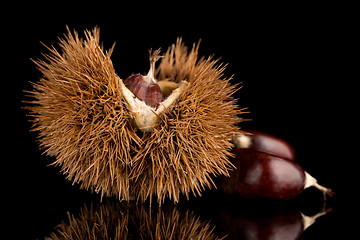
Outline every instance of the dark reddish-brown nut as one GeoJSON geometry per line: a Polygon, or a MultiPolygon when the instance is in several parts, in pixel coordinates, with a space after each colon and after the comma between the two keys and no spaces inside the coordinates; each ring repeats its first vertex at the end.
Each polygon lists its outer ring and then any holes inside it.
{"type": "Polygon", "coordinates": [[[238,135],[235,139],[234,143],[238,149],[251,149],[269,154],[290,160],[295,160],[295,152],[293,147],[289,143],[282,139],[264,132],[259,131],[255,130],[245,130],[243,131],[249,134],[244,134],[238,135]]]}
{"type": "Polygon", "coordinates": [[[151,78],[140,74],[134,74],[125,79],[124,83],[127,88],[139,99],[143,101],[148,105],[156,109],[163,100],[163,95],[159,86],[154,79],[151,78]]]}
{"type": "Polygon", "coordinates": [[[305,171],[296,162],[277,157],[272,155],[250,150],[237,150],[233,152],[238,156],[232,161],[238,170],[234,170],[234,175],[230,175],[233,180],[230,184],[226,183],[227,179],[222,178],[222,185],[225,191],[229,193],[235,193],[244,197],[253,198],[279,199],[284,200],[290,199],[299,195],[303,191],[305,184],[305,171]]]}
{"type": "Polygon", "coordinates": [[[140,100],[145,102],[149,106],[156,109],[163,100],[163,94],[154,76],[155,68],[155,62],[163,56],[159,56],[160,48],[152,53],[152,50],[149,51],[150,57],[150,68],[148,73],[146,76],[139,74],[134,74],[125,79],[124,83],[127,88],[140,100]]]}

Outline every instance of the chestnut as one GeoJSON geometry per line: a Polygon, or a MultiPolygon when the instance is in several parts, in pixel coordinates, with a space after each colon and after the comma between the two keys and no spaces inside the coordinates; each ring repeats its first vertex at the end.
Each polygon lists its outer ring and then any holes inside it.
{"type": "Polygon", "coordinates": [[[234,141],[236,147],[232,150],[235,156],[231,161],[236,168],[230,175],[230,177],[220,177],[220,184],[225,192],[230,194],[234,193],[247,198],[260,198],[280,200],[287,200],[297,196],[306,188],[313,186],[322,191],[326,201],[326,194],[331,196],[334,194],[331,189],[326,188],[318,184],[316,179],[308,173],[298,164],[294,160],[294,151],[290,144],[279,138],[263,133],[256,131],[248,131],[252,135],[239,134],[234,141]]]}
{"type": "Polygon", "coordinates": [[[163,100],[163,96],[161,90],[159,86],[154,80],[154,79],[147,76],[144,76],[140,74],[134,74],[125,79],[124,83],[127,88],[140,100],[145,102],[148,105],[154,108],[157,108],[162,100],[163,100]]]}
{"type": "Polygon", "coordinates": [[[252,198],[280,199],[285,200],[290,199],[300,194],[304,188],[305,184],[305,171],[296,162],[281,158],[268,154],[256,151],[248,150],[235,150],[234,152],[238,157],[231,162],[237,167],[236,168],[230,178],[233,178],[236,173],[236,181],[230,185],[222,184],[225,191],[231,193],[236,193],[244,197],[252,198]]]}
{"type": "Polygon", "coordinates": [[[234,143],[238,149],[246,149],[250,148],[251,149],[269,154],[286,159],[291,160],[295,160],[295,152],[293,147],[289,143],[284,140],[280,138],[267,133],[255,130],[243,130],[248,134],[240,134],[234,139],[234,143]]]}

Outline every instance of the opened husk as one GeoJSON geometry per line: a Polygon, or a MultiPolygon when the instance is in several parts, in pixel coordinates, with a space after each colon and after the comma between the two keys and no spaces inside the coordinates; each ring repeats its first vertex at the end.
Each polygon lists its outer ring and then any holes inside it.
{"type": "Polygon", "coordinates": [[[116,74],[110,58],[113,48],[105,52],[99,41],[99,29],[95,28],[91,31],[86,31],[84,40],[75,33],[69,32],[60,42],[60,51],[51,46],[44,60],[35,61],[43,76],[40,81],[33,84],[34,88],[29,94],[31,104],[28,107],[33,123],[33,130],[38,131],[40,146],[48,155],[57,157],[53,165],[60,166],[61,170],[72,182],[79,183],[81,188],[89,189],[107,196],[117,195],[120,200],[129,200],[134,197],[141,202],[155,195],[160,204],[167,196],[177,202],[181,193],[187,196],[191,193],[199,196],[204,188],[214,186],[211,176],[226,175],[233,166],[228,159],[232,145],[231,140],[234,134],[241,132],[237,126],[242,119],[238,116],[241,112],[232,96],[238,87],[230,84],[230,80],[223,77],[225,67],[212,58],[198,58],[198,45],[194,45],[189,52],[180,39],[167,50],[155,72],[158,85],[169,92],[163,94],[168,98],[151,115],[153,119],[146,123],[149,131],[140,131],[133,121],[136,115],[129,107],[129,97],[124,94],[121,78],[116,74]],[[169,97],[176,91],[181,92],[170,102],[169,97]]]}

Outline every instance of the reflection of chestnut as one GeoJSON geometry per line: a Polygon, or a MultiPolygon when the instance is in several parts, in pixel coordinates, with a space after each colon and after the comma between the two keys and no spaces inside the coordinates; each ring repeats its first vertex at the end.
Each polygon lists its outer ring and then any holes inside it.
{"type": "Polygon", "coordinates": [[[307,216],[296,210],[282,209],[281,210],[274,212],[263,210],[261,212],[257,211],[248,213],[241,213],[234,216],[234,214],[229,212],[222,214],[222,218],[223,224],[220,226],[221,230],[229,234],[227,239],[232,240],[232,239],[257,240],[293,240],[298,239],[307,228],[314,223],[317,218],[329,212],[326,210],[312,216],[307,216]]]}
{"type": "Polygon", "coordinates": [[[233,152],[235,155],[231,162],[238,168],[230,174],[230,178],[221,177],[220,184],[226,193],[235,193],[242,196],[250,198],[260,198],[284,200],[290,199],[299,195],[306,187],[314,186],[323,192],[325,197],[326,194],[333,196],[333,191],[318,184],[316,179],[302,169],[302,167],[293,161],[295,156],[294,151],[290,144],[281,139],[274,137],[269,134],[251,130],[249,132],[253,135],[238,135],[234,141],[236,146],[233,152]]]}

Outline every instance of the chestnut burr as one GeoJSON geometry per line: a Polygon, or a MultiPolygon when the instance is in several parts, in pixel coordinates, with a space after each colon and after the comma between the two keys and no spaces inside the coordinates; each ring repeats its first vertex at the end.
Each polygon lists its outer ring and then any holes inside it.
{"type": "Polygon", "coordinates": [[[148,199],[162,204],[167,197],[177,203],[181,194],[188,198],[192,195],[200,196],[205,189],[215,187],[211,176],[228,175],[232,167],[228,157],[232,146],[231,139],[232,133],[240,131],[238,124],[242,121],[240,109],[233,95],[239,87],[224,76],[225,67],[217,59],[202,57],[198,54],[199,44],[194,44],[192,48],[187,48],[180,38],[166,50],[163,57],[159,55],[160,49],[150,53],[150,70],[146,75],[136,74],[122,79],[121,69],[117,74],[111,58],[115,45],[108,50],[104,49],[100,39],[100,30],[96,27],[92,30],[86,30],[83,37],[75,31],[71,31],[59,40],[59,47],[46,47],[50,51],[44,54],[44,58],[34,61],[42,74],[41,79],[33,84],[33,89],[27,92],[27,102],[33,130],[39,132],[39,145],[47,155],[54,157],[54,163],[70,182],[79,184],[80,188],[106,196],[116,196],[119,200],[144,202],[148,199]],[[155,62],[161,58],[156,69],[155,62]]]}

